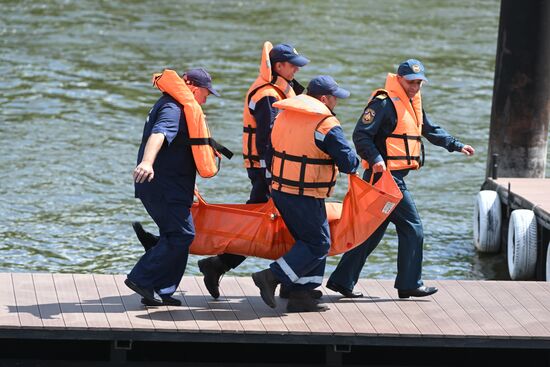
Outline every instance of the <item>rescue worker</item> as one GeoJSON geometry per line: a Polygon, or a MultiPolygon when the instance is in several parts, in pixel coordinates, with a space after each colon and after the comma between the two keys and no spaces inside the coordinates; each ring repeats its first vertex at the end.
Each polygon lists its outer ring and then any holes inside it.
{"type": "Polygon", "coordinates": [[[160,237],[157,244],[148,250],[140,259],[128,275],[125,284],[143,297],[142,302],[146,305],[166,305],[179,306],[182,302],[172,296],[179,284],[186,268],[189,248],[194,238],[195,232],[190,209],[193,201],[195,181],[197,169],[194,158],[195,151],[190,146],[188,129],[193,124],[205,124],[201,107],[206,101],[209,94],[220,95],[212,86],[211,76],[204,68],[188,70],[183,77],[184,83],[176,76],[188,93],[194,96],[189,98],[190,102],[184,106],[169,94],[164,93],[150,111],[145,124],[137,160],[138,164],[133,173],[135,184],[135,197],[141,200],[145,208],[159,228],[160,237]],[[188,113],[192,116],[197,116],[196,121],[189,121],[188,113]]]}
{"type": "Polygon", "coordinates": [[[345,297],[363,297],[362,293],[353,291],[367,258],[380,242],[390,221],[395,225],[398,238],[397,273],[394,286],[398,291],[399,298],[420,297],[428,296],[437,292],[437,287],[425,287],[421,279],[423,251],[423,231],[421,221],[411,194],[407,189],[404,179],[410,170],[417,170],[422,166],[424,159],[424,151],[421,136],[425,137],[432,144],[446,148],[450,152],[457,151],[469,156],[474,154],[474,148],[460,142],[434,123],[423,110],[420,91],[423,83],[427,81],[422,63],[414,59],[409,59],[400,64],[397,70],[397,74],[389,73],[386,80],[385,88],[376,90],[357,123],[353,135],[353,141],[366,169],[363,176],[364,180],[369,181],[373,173],[377,180],[381,172],[390,169],[393,177],[403,194],[403,198],[384,223],[361,245],[345,253],[327,282],[327,288],[339,292],[345,297]]]}
{"type": "Polygon", "coordinates": [[[322,283],[327,256],[330,248],[330,233],[324,201],[333,191],[338,171],[350,174],[355,173],[360,163],[359,159],[344,137],[343,131],[333,111],[337,104],[338,98],[348,98],[351,93],[340,87],[331,76],[318,76],[310,81],[307,88],[307,95],[301,95],[275,103],[274,106],[282,110],[275,121],[271,137],[272,141],[272,184],[271,193],[273,200],[285,223],[296,242],[288,253],[271,264],[269,268],[252,274],[253,281],[260,290],[261,297],[269,307],[276,307],[274,295],[276,287],[280,282],[290,290],[287,312],[300,312],[323,311],[329,309],[321,304],[311,292],[322,283]]]}
{"type": "MultiPolygon", "coordinates": [[[[271,143],[270,138],[273,122],[278,112],[273,103],[302,93],[304,89],[294,78],[296,73],[309,62],[307,58],[299,54],[294,47],[288,44],[279,44],[273,47],[267,41],[264,46],[259,75],[248,90],[244,101],[243,122],[243,153],[244,163],[252,186],[248,203],[266,203],[270,197],[269,187],[270,183],[269,162],[266,162],[266,152],[271,143]]],[[[198,260],[199,270],[203,273],[205,286],[213,298],[217,299],[219,295],[219,285],[220,279],[224,273],[239,266],[247,257],[234,254],[223,254],[198,260]]],[[[281,297],[289,297],[286,291],[281,288],[281,297]]],[[[320,292],[317,296],[321,296],[320,292]]]]}

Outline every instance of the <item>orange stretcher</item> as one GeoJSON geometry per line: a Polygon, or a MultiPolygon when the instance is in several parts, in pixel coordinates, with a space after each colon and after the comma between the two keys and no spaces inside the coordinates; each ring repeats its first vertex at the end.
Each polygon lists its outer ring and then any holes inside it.
{"type": "MultiPolygon", "coordinates": [[[[196,190],[197,202],[193,203],[191,210],[195,226],[196,236],[190,248],[191,254],[204,255],[227,253],[271,259],[276,259],[287,253],[294,244],[294,240],[271,199],[267,203],[257,204],[215,204],[207,203],[196,190]]],[[[329,256],[343,253],[363,243],[384,221],[402,198],[402,194],[392,177],[389,171],[385,171],[377,182],[373,185],[354,175],[348,175],[348,190],[342,203],[334,202],[326,202],[327,213],[331,235],[331,247],[329,256]]]]}

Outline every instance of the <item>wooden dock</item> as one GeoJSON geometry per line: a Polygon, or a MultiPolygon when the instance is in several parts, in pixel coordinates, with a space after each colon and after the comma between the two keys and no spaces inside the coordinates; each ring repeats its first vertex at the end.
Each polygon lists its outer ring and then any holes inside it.
{"type": "Polygon", "coordinates": [[[498,192],[502,202],[509,205],[511,210],[516,209],[529,209],[534,211],[540,224],[550,231],[550,178],[500,178],[494,179],[488,178],[482,186],[483,189],[493,190],[498,192]]]}
{"type": "Polygon", "coordinates": [[[550,243],[550,178],[504,178],[487,178],[482,186],[482,190],[489,190],[496,191],[500,200],[502,207],[501,240],[501,246],[502,250],[507,249],[507,237],[510,214],[517,209],[526,209],[532,211],[535,217],[537,226],[536,253],[534,279],[539,280],[545,280],[550,279],[550,252],[547,250],[550,243]]]}
{"type": "Polygon", "coordinates": [[[140,298],[123,284],[124,275],[24,273],[0,273],[0,360],[46,359],[50,352],[61,351],[65,359],[86,359],[86,353],[98,361],[130,361],[151,360],[151,355],[179,355],[180,361],[211,362],[217,366],[229,361],[238,365],[243,361],[235,361],[235,353],[256,355],[256,362],[275,364],[285,355],[295,364],[283,361],[283,365],[302,365],[288,350],[294,348],[311,352],[305,365],[354,365],[353,353],[370,348],[394,348],[411,350],[415,348],[444,351],[447,359],[451,350],[459,351],[454,358],[464,358],[464,350],[489,349],[542,351],[547,361],[550,344],[550,283],[543,282],[479,281],[446,280],[425,282],[439,287],[439,292],[432,297],[400,300],[390,280],[361,280],[356,288],[368,296],[358,299],[343,299],[337,294],[323,287],[323,301],[331,307],[328,312],[289,314],[285,312],[286,301],[277,297],[278,306],[274,310],[264,304],[250,277],[224,277],[221,284],[222,295],[219,300],[212,300],[199,277],[184,277],[176,296],[184,301],[183,307],[143,307],[140,298]],[[170,351],[167,345],[177,346],[177,352],[170,351]]]}

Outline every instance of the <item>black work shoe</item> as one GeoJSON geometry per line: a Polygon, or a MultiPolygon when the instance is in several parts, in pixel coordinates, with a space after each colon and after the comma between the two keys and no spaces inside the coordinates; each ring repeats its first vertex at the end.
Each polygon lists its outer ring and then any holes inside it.
{"type": "Polygon", "coordinates": [[[364,295],[360,292],[354,292],[329,280],[326,284],[326,287],[332,290],[341,294],[345,298],[360,298],[364,295]]]}
{"type": "Polygon", "coordinates": [[[149,303],[150,305],[154,305],[159,306],[163,304],[162,300],[158,294],[152,289],[143,288],[138,285],[127,278],[124,282],[126,286],[133,290],[135,292],[143,297],[145,301],[149,303]]]}
{"type": "MultiPolygon", "coordinates": [[[[291,291],[287,286],[281,285],[279,293],[279,297],[286,299],[288,299],[290,295],[291,291]]],[[[322,291],[315,289],[311,289],[313,290],[307,290],[312,298],[315,299],[320,299],[323,295],[322,291]]]]}
{"type": "MultiPolygon", "coordinates": [[[[162,296],[161,294],[162,304],[162,305],[167,306],[180,306],[182,305],[182,301],[171,296],[162,296]]],[[[157,306],[156,304],[152,304],[144,298],[142,298],[141,301],[142,304],[148,306],[157,306]]]]}
{"type": "Polygon", "coordinates": [[[146,252],[151,248],[155,246],[158,243],[159,237],[154,235],[153,234],[146,231],[144,229],[140,222],[134,222],[133,221],[132,226],[134,230],[138,239],[144,248],[146,252]]]}
{"type": "Polygon", "coordinates": [[[321,312],[329,310],[327,306],[320,304],[318,300],[311,298],[311,292],[306,290],[300,291],[294,291],[290,292],[287,307],[287,312],[291,313],[296,312],[321,312]]]}
{"type": "Polygon", "coordinates": [[[419,297],[423,297],[431,295],[437,292],[439,290],[435,287],[430,287],[422,286],[420,287],[415,289],[409,290],[398,290],[398,294],[399,298],[419,297]]]}
{"type": "Polygon", "coordinates": [[[210,256],[212,257],[205,258],[198,261],[198,265],[199,269],[204,276],[203,280],[206,287],[211,296],[215,299],[218,299],[220,295],[219,288],[220,279],[225,272],[230,269],[222,262],[218,256],[210,256]]]}
{"type": "Polygon", "coordinates": [[[275,292],[276,287],[279,283],[274,276],[270,269],[265,269],[265,270],[258,272],[252,274],[252,278],[256,286],[260,289],[260,293],[263,300],[269,307],[274,308],[276,307],[275,292]]]}

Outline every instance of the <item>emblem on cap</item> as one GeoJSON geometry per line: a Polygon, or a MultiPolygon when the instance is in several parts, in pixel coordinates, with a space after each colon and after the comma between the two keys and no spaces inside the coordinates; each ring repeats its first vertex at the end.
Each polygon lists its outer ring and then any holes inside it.
{"type": "Polygon", "coordinates": [[[298,53],[296,49],[294,47],[293,49],[293,53],[298,55],[298,53]]]}
{"type": "Polygon", "coordinates": [[[375,113],[373,109],[369,108],[364,112],[362,119],[362,122],[365,124],[370,124],[373,120],[375,116],[375,113]]]}
{"type": "Polygon", "coordinates": [[[411,66],[412,70],[416,73],[419,73],[421,70],[420,66],[418,64],[414,64],[411,66]]]}

